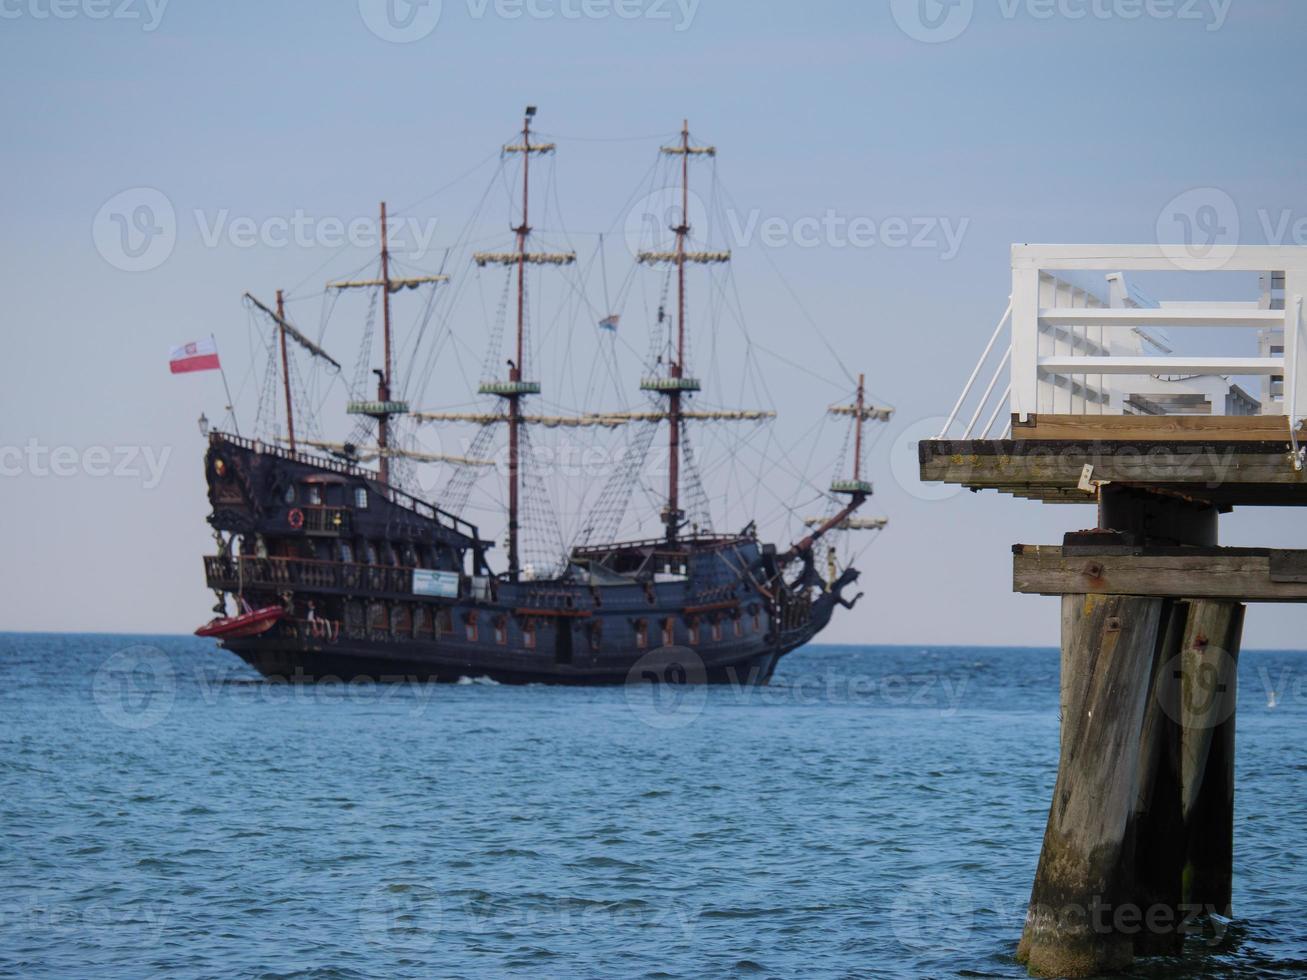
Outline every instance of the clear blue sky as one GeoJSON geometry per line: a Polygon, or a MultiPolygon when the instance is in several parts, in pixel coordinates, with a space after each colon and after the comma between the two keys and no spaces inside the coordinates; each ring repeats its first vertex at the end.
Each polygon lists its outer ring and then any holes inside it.
{"type": "MultiPolygon", "coordinates": [[[[144,447],[168,457],[157,487],[140,459],[132,476],[14,474],[0,478],[0,628],[184,631],[207,617],[200,556],[209,549],[197,415],[221,416],[222,394],[214,377],[170,378],[163,358],[170,345],[214,332],[227,343],[234,382],[249,366],[241,292],[320,282],[331,251],[319,245],[207,243],[196,217],[368,216],[382,197],[399,206],[419,201],[464,174],[509,136],[526,102],[541,105],[541,126],[560,142],[559,197],[575,228],[605,228],[636,187],[659,140],[688,115],[697,134],[722,148],[721,174],[735,200],[765,217],[936,220],[965,230],[956,248],[823,243],[813,248],[736,243],[738,285],[760,338],[836,374],[770,267],[774,262],[854,370],[867,370],[874,393],[900,410],[870,464],[879,510],[894,522],[863,562],[869,599],[826,634],[850,642],[1054,644],[1057,602],[1009,595],[1011,543],[1051,543],[1094,515],[984,495],[937,500],[891,473],[890,448],[924,421],[946,413],[1004,303],[1011,242],[1153,242],[1166,203],[1192,187],[1218,187],[1237,204],[1242,242],[1265,243],[1259,211],[1307,218],[1307,135],[1296,107],[1307,82],[1307,4],[1261,0],[997,0],[786,3],[763,0],[533,0],[445,0],[433,27],[429,6],[390,26],[383,1],[153,0],[0,0],[0,74],[5,82],[0,283],[4,285],[0,447],[144,447]],[[129,273],[106,261],[100,212],[119,192],[144,186],[162,192],[178,214],[175,247],[157,268],[129,273]]],[[[1225,518],[1225,542],[1307,547],[1301,515],[1272,511],[1225,518]]],[[[1249,618],[1249,645],[1299,646],[1300,611],[1259,606],[1249,618]]],[[[775,395],[782,410],[811,413],[833,399],[830,391],[799,384],[775,395]]],[[[480,177],[411,212],[422,217],[455,213],[484,187],[480,177]]]]}

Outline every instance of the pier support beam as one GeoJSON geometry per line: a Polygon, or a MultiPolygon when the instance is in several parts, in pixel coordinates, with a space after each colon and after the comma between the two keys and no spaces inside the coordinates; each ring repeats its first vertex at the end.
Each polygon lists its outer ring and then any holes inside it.
{"type": "Polygon", "coordinates": [[[1184,904],[1201,907],[1205,913],[1229,917],[1232,913],[1234,771],[1237,671],[1245,607],[1234,602],[1191,602],[1180,667],[1181,767],[1181,807],[1186,830],[1187,854],[1182,871],[1184,904]]]}
{"type": "Polygon", "coordinates": [[[1134,956],[1179,955],[1187,937],[1200,931],[1202,916],[1232,916],[1234,763],[1238,660],[1245,607],[1234,601],[1067,594],[1063,596],[1062,731],[1059,773],[1019,956],[1035,976],[1087,977],[1128,967],[1134,956]]]}
{"type": "MultiPolygon", "coordinates": [[[[1126,969],[1137,955],[1175,955],[1182,950],[1186,936],[1198,929],[1198,915],[1231,915],[1236,670],[1244,607],[1229,597],[1195,600],[1179,595],[1097,594],[1093,584],[1108,585],[1100,559],[1087,555],[1077,573],[1086,590],[1062,595],[1061,752],[1057,782],[1018,958],[1037,976],[1080,977],[1126,969]]],[[[1063,551],[1080,553],[1100,546],[1126,568],[1151,548],[1167,547],[1184,552],[1218,550],[1216,509],[1188,502],[1117,490],[1100,496],[1100,529],[1068,535],[1063,551]]]]}
{"type": "Polygon", "coordinates": [[[1179,703],[1179,682],[1177,662],[1183,648],[1189,613],[1188,603],[1171,601],[1164,615],[1161,639],[1153,660],[1151,689],[1145,713],[1141,740],[1135,813],[1135,899],[1141,910],[1157,910],[1134,937],[1134,951],[1137,956],[1178,955],[1185,939],[1174,917],[1183,902],[1182,871],[1188,854],[1182,806],[1181,753],[1181,719],[1176,709],[1179,703]],[[1165,920],[1171,928],[1157,928],[1165,920]]]}
{"type": "Polygon", "coordinates": [[[1285,416],[1222,417],[1093,415],[1037,417],[1015,399],[1012,440],[927,440],[918,446],[921,478],[1049,502],[1097,505],[1098,527],[1068,534],[1060,545],[1014,547],[1014,592],[1062,597],[1061,752],[1055,791],[1018,956],[1037,975],[1077,977],[1123,970],[1135,956],[1176,954],[1205,926],[1204,917],[1231,917],[1236,678],[1245,602],[1307,602],[1307,551],[1219,546],[1219,515],[1248,506],[1307,506],[1307,480],[1286,445],[1304,428],[1285,416]]]}
{"type": "Polygon", "coordinates": [[[1143,723],[1151,685],[1165,601],[1159,598],[1079,596],[1080,608],[1066,617],[1070,630],[1063,643],[1063,735],[1059,772],[1023,936],[1017,955],[1037,977],[1082,977],[1122,969],[1133,962],[1133,942],[1118,914],[1134,902],[1134,818],[1143,723]]]}

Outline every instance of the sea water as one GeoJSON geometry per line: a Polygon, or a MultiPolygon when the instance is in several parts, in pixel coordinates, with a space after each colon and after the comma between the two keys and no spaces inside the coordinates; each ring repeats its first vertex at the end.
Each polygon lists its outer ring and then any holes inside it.
{"type": "MultiPolygon", "coordinates": [[[[1053,649],[810,647],[785,659],[769,689],[579,689],[499,686],[471,676],[460,686],[269,685],[214,643],[193,638],[0,634],[0,974],[22,976],[496,977],[509,976],[700,978],[709,976],[1024,977],[1014,959],[1057,771],[1059,658],[1053,649]]],[[[1135,977],[1292,977],[1307,973],[1307,743],[1307,654],[1245,652],[1240,665],[1235,920],[1206,922],[1181,959],[1141,962],[1135,977]]]]}

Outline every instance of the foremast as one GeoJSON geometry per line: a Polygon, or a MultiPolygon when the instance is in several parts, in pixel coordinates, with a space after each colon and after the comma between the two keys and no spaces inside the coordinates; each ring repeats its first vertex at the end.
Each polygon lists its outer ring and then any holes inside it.
{"type": "Polygon", "coordinates": [[[882,520],[872,520],[861,524],[853,521],[853,516],[873,494],[874,486],[862,477],[864,430],[866,421],[889,422],[894,410],[868,404],[866,400],[865,375],[859,374],[854,404],[835,406],[829,409],[829,414],[854,418],[854,454],[851,480],[836,479],[831,486],[831,493],[849,496],[849,502],[839,509],[835,515],[822,521],[809,521],[816,526],[814,531],[789,549],[780,559],[780,564],[784,565],[803,555],[810,554],[817,542],[834,530],[880,529],[886,523],[882,520]]]}

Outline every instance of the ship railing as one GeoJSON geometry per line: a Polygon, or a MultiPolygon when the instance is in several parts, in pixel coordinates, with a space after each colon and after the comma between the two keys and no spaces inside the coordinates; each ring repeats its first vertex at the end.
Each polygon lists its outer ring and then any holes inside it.
{"type": "Polygon", "coordinates": [[[413,595],[413,568],[307,559],[245,556],[238,558],[207,555],[204,559],[207,580],[210,587],[230,591],[245,587],[280,589],[289,588],[413,595]]]}
{"type": "MultiPolygon", "coordinates": [[[[264,442],[221,432],[213,432],[210,437],[212,443],[225,443],[252,451],[286,460],[326,469],[343,474],[377,480],[377,474],[354,463],[332,457],[307,454],[264,442]]],[[[384,497],[392,503],[436,522],[442,526],[471,538],[478,539],[478,530],[474,525],[419,498],[393,487],[384,487],[382,492],[384,497]]]]}
{"type": "Polygon", "coordinates": [[[1019,245],[1012,248],[1012,286],[1009,304],[940,432],[939,439],[1007,438],[1012,418],[1024,424],[1039,415],[1286,415],[1286,435],[1295,438],[1307,407],[1307,371],[1300,369],[1305,336],[1303,301],[1307,293],[1307,248],[1295,246],[1069,246],[1019,245]],[[1182,281],[1187,298],[1154,301],[1131,280],[1138,273],[1164,289],[1182,281]],[[1229,287],[1245,283],[1253,272],[1259,276],[1260,289],[1233,296],[1229,287]],[[1193,297],[1227,296],[1217,301],[1193,297]]]}
{"type": "Polygon", "coordinates": [[[721,535],[702,533],[681,536],[678,540],[678,548],[669,548],[664,537],[602,545],[590,545],[574,548],[571,554],[575,558],[601,558],[625,551],[637,551],[653,549],[659,555],[684,555],[690,546],[710,546],[725,547],[747,539],[741,534],[721,535]]]}
{"type": "Polygon", "coordinates": [[[393,487],[386,487],[384,496],[392,503],[435,522],[448,529],[478,541],[479,533],[476,526],[419,498],[393,487]]]}
{"type": "Polygon", "coordinates": [[[209,436],[212,444],[225,443],[264,455],[270,455],[285,460],[326,469],[343,474],[375,478],[375,473],[364,469],[356,464],[332,457],[315,455],[291,450],[277,445],[227,433],[215,431],[209,436]]]}

